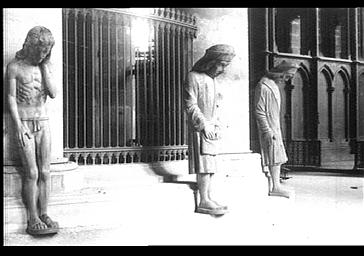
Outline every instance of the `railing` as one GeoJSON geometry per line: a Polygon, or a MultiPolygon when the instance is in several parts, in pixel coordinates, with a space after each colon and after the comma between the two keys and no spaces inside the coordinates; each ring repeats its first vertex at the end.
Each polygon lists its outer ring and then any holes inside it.
{"type": "Polygon", "coordinates": [[[195,18],[176,9],[164,8],[154,8],[149,15],[138,15],[123,9],[82,9],[63,9],[64,108],[64,156],[80,164],[103,164],[179,160],[187,158],[187,133],[186,116],[183,110],[183,82],[192,65],[192,44],[196,31],[195,18]]]}
{"type": "Polygon", "coordinates": [[[296,141],[288,141],[290,142],[285,141],[287,151],[288,159],[287,165],[298,166],[319,166],[320,164],[320,141],[294,140],[296,141]]]}
{"type": "Polygon", "coordinates": [[[360,141],[357,141],[356,144],[355,162],[356,169],[357,168],[359,168],[364,169],[364,142],[360,141]]]}

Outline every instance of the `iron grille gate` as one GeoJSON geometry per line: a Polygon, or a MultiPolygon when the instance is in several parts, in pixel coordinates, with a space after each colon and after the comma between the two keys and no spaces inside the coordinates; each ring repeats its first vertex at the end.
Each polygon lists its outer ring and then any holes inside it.
{"type": "Polygon", "coordinates": [[[177,9],[163,8],[154,8],[153,13],[146,15],[138,15],[119,9],[63,9],[64,109],[64,156],[80,164],[105,164],[178,160],[187,159],[187,131],[186,118],[183,108],[183,81],[192,65],[192,43],[196,33],[195,18],[177,9]]]}

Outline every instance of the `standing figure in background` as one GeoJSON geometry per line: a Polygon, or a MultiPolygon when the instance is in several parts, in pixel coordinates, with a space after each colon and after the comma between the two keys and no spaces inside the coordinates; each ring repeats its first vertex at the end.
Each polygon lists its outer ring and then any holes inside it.
{"type": "Polygon", "coordinates": [[[282,60],[281,63],[268,71],[265,74],[258,83],[255,92],[255,112],[261,149],[262,165],[263,171],[266,172],[269,182],[269,195],[272,196],[290,197],[290,191],[283,188],[280,182],[281,165],[287,162],[288,160],[283,142],[280,121],[281,97],[278,85],[279,84],[292,77],[297,68],[297,66],[282,60]]]}
{"type": "Polygon", "coordinates": [[[51,136],[46,105],[47,97],[55,98],[56,94],[56,89],[53,83],[50,61],[51,52],[55,42],[50,30],[41,26],[36,26],[29,31],[21,50],[17,52],[15,58],[8,64],[6,73],[7,79],[8,91],[7,95],[10,113],[14,122],[23,170],[23,190],[24,200],[28,215],[27,227],[26,232],[32,235],[38,235],[56,233],[58,232],[58,223],[54,221],[48,216],[47,211],[50,189],[51,136]]]}
{"type": "Polygon", "coordinates": [[[216,111],[219,106],[217,104],[216,77],[223,73],[225,68],[229,65],[235,55],[234,50],[230,45],[220,44],[211,47],[207,49],[205,55],[195,63],[192,69],[188,74],[187,80],[185,84],[185,92],[184,96],[186,112],[188,117],[189,129],[189,174],[197,174],[197,184],[200,197],[200,201],[196,211],[202,213],[216,215],[222,215],[226,213],[227,207],[219,204],[211,198],[211,181],[212,177],[217,170],[218,141],[220,138],[220,126],[216,111]]]}

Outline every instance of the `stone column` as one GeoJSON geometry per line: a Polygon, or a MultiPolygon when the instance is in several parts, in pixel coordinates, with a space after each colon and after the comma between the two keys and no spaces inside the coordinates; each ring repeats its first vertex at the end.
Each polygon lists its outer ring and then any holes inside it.
{"type": "Polygon", "coordinates": [[[81,180],[73,175],[77,172],[68,172],[77,168],[77,165],[63,157],[63,73],[62,50],[62,8],[5,8],[3,19],[3,39],[4,47],[3,56],[4,60],[3,65],[3,85],[3,138],[4,142],[3,147],[4,169],[4,196],[19,196],[21,189],[19,171],[21,171],[21,164],[18,152],[17,144],[14,138],[14,128],[12,119],[8,110],[6,96],[7,81],[5,77],[6,65],[15,57],[15,53],[21,49],[27,34],[30,29],[39,25],[46,27],[51,31],[54,37],[55,41],[51,59],[54,67],[54,78],[58,89],[56,99],[47,99],[49,120],[51,128],[52,144],[51,152],[52,154],[51,166],[52,186],[52,191],[62,191],[78,187],[81,180]],[[67,178],[74,179],[71,183],[65,182],[67,178]],[[67,175],[64,174],[67,170],[67,175]]]}

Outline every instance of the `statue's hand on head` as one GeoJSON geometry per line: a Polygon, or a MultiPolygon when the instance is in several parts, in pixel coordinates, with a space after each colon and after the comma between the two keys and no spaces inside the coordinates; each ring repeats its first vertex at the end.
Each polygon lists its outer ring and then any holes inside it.
{"type": "Polygon", "coordinates": [[[45,57],[41,63],[41,67],[46,66],[48,66],[50,64],[51,52],[49,52],[49,54],[45,57]]]}

